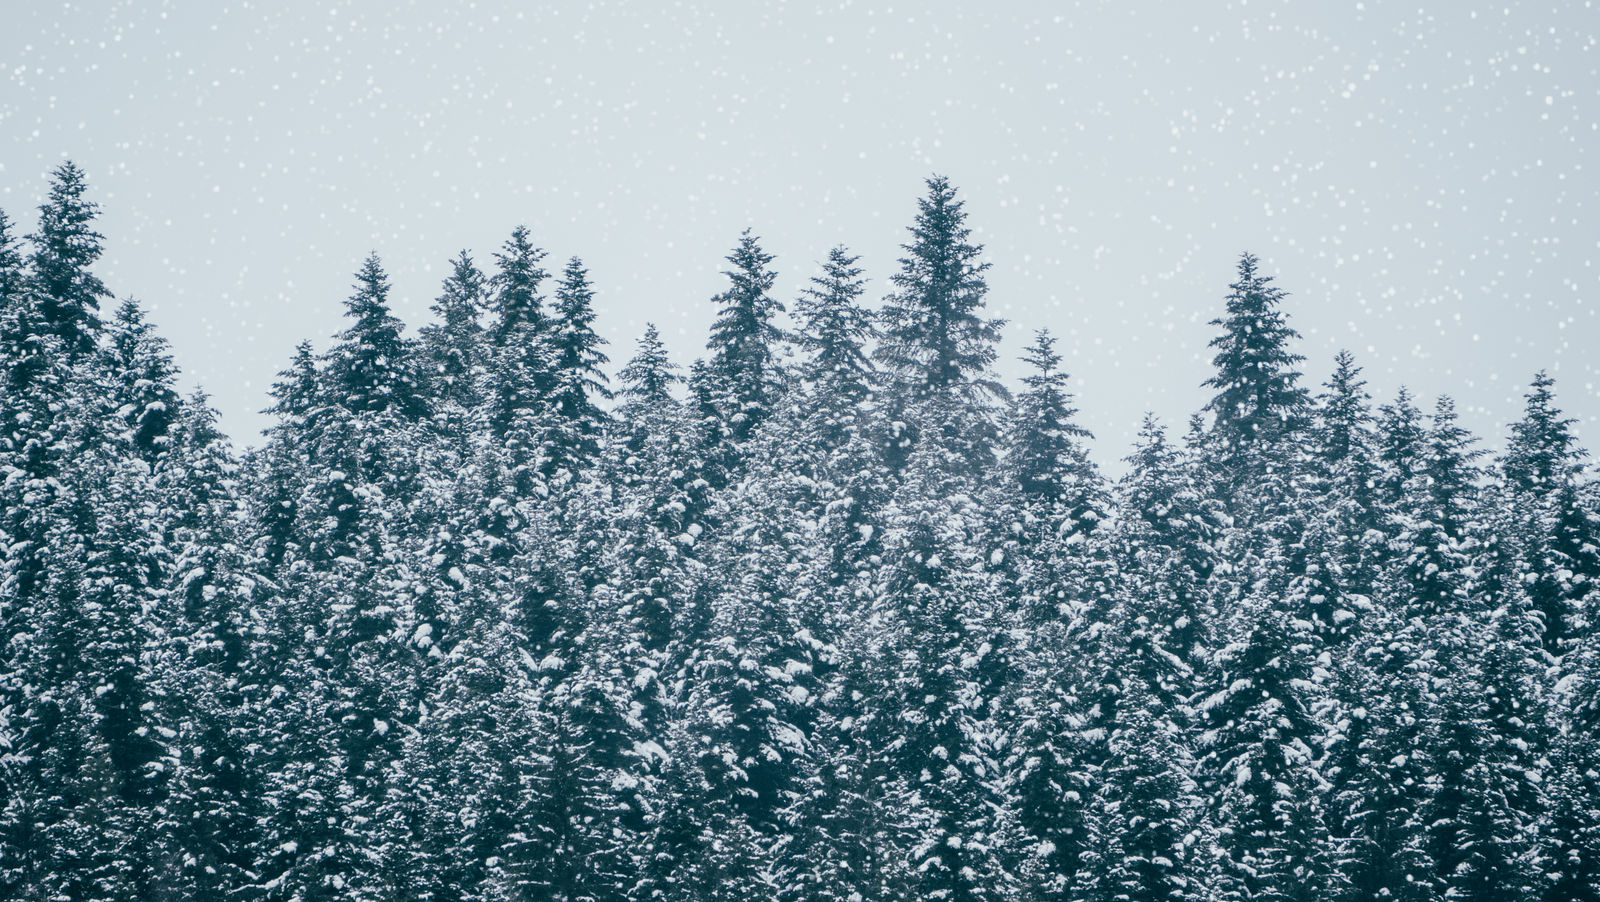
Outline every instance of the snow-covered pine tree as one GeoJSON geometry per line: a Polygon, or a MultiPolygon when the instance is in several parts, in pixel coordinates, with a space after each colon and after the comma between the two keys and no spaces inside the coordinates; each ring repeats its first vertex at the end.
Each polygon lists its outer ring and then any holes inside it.
{"type": "Polygon", "coordinates": [[[1121,707],[1117,726],[1108,738],[1109,755],[1089,803],[1093,810],[1088,820],[1091,835],[1084,840],[1093,851],[1093,866],[1082,869],[1074,883],[1072,898],[1086,900],[1168,900],[1182,902],[1212,898],[1203,858],[1215,851],[1198,842],[1194,824],[1203,807],[1193,775],[1194,761],[1180,733],[1155,697],[1136,689],[1121,707]]]}
{"type": "Polygon", "coordinates": [[[1290,618],[1267,597],[1255,594],[1245,599],[1231,627],[1236,639],[1219,651],[1212,675],[1215,691],[1201,703],[1200,776],[1218,831],[1223,865],[1216,897],[1231,900],[1284,899],[1311,902],[1337,896],[1341,889],[1323,806],[1325,785],[1318,766],[1325,729],[1316,716],[1324,694],[1314,658],[1315,641],[1306,622],[1290,618]]]}
{"type": "Polygon", "coordinates": [[[606,342],[594,330],[593,288],[581,260],[575,257],[568,262],[555,292],[555,314],[543,336],[548,346],[546,357],[552,369],[544,413],[547,422],[538,454],[545,476],[567,473],[566,479],[596,463],[609,417],[599,403],[613,398],[603,366],[610,360],[600,349],[606,342]]]}
{"type": "MultiPolygon", "coordinates": [[[[887,517],[884,561],[872,616],[877,621],[871,654],[881,660],[883,684],[871,686],[871,739],[879,765],[867,778],[884,780],[909,867],[907,891],[920,898],[975,900],[1010,898],[1017,890],[1016,859],[1023,837],[1000,793],[998,708],[1014,676],[1016,635],[982,565],[980,514],[967,473],[967,457],[926,440],[915,450],[887,517]]],[[[931,420],[932,435],[943,434],[944,423],[931,420]]]]}
{"type": "Polygon", "coordinates": [[[47,201],[39,207],[38,231],[29,236],[34,248],[30,264],[43,324],[57,337],[68,354],[76,357],[94,351],[101,325],[100,301],[112,295],[90,268],[103,253],[103,236],[92,228],[99,215],[99,204],[86,199],[87,183],[85,172],[68,160],[53,170],[47,201]]]}
{"type": "Polygon", "coordinates": [[[1271,467],[1285,467],[1281,443],[1306,427],[1310,401],[1308,390],[1298,385],[1301,375],[1296,366],[1305,359],[1291,350],[1288,344],[1299,336],[1278,306],[1288,293],[1272,284],[1274,278],[1260,274],[1258,257],[1245,252],[1238,263],[1238,275],[1226,299],[1226,314],[1210,323],[1223,329],[1209,344],[1218,351],[1212,361],[1217,373],[1202,383],[1217,392],[1205,407],[1213,416],[1211,429],[1214,439],[1215,466],[1224,489],[1230,493],[1246,486],[1271,467]]]}
{"type": "Polygon", "coordinates": [[[963,201],[956,199],[956,190],[943,175],[927,179],[928,194],[920,200],[899,272],[890,278],[894,289],[878,313],[882,337],[874,355],[890,383],[888,457],[893,467],[904,467],[916,443],[925,438],[961,455],[971,473],[986,469],[995,460],[997,429],[991,405],[1009,394],[991,372],[1004,320],[982,317],[988,288],[984,275],[990,264],[982,260],[983,246],[971,242],[963,201]],[[965,416],[950,416],[959,409],[965,416]]]}
{"type": "Polygon", "coordinates": [[[1110,517],[1110,497],[1106,486],[1081,443],[1092,435],[1076,422],[1066,374],[1059,369],[1060,357],[1054,350],[1054,339],[1043,329],[1023,357],[1033,371],[1022,379],[1027,390],[1017,396],[1004,422],[1002,475],[985,497],[995,547],[989,560],[1005,583],[1004,592],[1034,620],[1066,616],[1106,590],[1107,555],[1101,553],[1105,544],[1095,530],[1110,517]]]}
{"type": "Polygon", "coordinates": [[[1577,420],[1564,417],[1554,404],[1554,380],[1542,370],[1531,382],[1523,418],[1512,426],[1512,435],[1500,463],[1510,515],[1501,528],[1503,541],[1515,545],[1526,562],[1527,591],[1541,620],[1541,637],[1546,650],[1557,656],[1564,651],[1589,594],[1600,591],[1600,529],[1582,505],[1579,487],[1587,456],[1571,430],[1577,420]]]}
{"type": "MultiPolygon", "coordinates": [[[[717,417],[732,444],[737,448],[776,410],[784,385],[778,357],[778,346],[783,337],[774,319],[786,308],[770,294],[777,274],[769,267],[774,257],[761,249],[758,238],[745,229],[736,247],[726,258],[731,268],[723,272],[731,284],[713,300],[721,306],[713,323],[706,348],[712,353],[697,377],[696,393],[710,403],[706,415],[717,417]]],[[[728,460],[729,467],[737,465],[739,454],[728,460]]]]}
{"type": "Polygon", "coordinates": [[[532,497],[545,491],[538,458],[552,367],[545,335],[548,324],[541,287],[548,274],[540,264],[547,253],[531,244],[527,228],[518,225],[495,258],[499,267],[492,279],[494,316],[489,328],[492,344],[488,378],[488,421],[492,438],[504,448],[505,463],[512,489],[518,498],[532,497]]]}
{"type": "Polygon", "coordinates": [[[1378,457],[1385,467],[1378,484],[1380,501],[1385,509],[1392,510],[1400,504],[1406,493],[1406,485],[1423,467],[1426,432],[1422,414],[1405,386],[1401,386],[1393,402],[1380,407],[1378,429],[1378,457]]]}
{"type": "Polygon", "coordinates": [[[174,383],[178,371],[167,343],[146,320],[144,310],[136,301],[129,299],[119,304],[112,319],[104,328],[105,340],[99,364],[107,375],[108,391],[102,403],[108,408],[108,418],[118,418],[131,433],[130,441],[136,454],[153,466],[170,448],[169,431],[180,413],[180,399],[174,383]]]}
{"type": "Polygon", "coordinates": [[[1207,498],[1197,460],[1168,441],[1164,427],[1147,414],[1140,430],[1138,444],[1127,460],[1130,468],[1117,487],[1119,515],[1114,543],[1135,618],[1144,616],[1149,622],[1149,640],[1158,648],[1175,657],[1175,670],[1198,674],[1214,649],[1215,616],[1209,608],[1207,582],[1220,562],[1217,545],[1224,518],[1218,506],[1207,498]]]}
{"type": "Polygon", "coordinates": [[[811,412],[810,439],[830,450],[840,447],[867,425],[862,420],[862,407],[875,395],[878,377],[866,347],[878,337],[870,312],[859,304],[866,287],[862,268],[857,265],[860,258],[841,246],[831,248],[820,275],[812,276],[794,306],[798,325],[793,338],[806,357],[799,370],[806,394],[805,408],[811,412]]]}
{"type": "Polygon", "coordinates": [[[232,891],[251,882],[259,846],[260,793],[264,775],[258,753],[271,713],[263,704],[266,670],[272,659],[261,643],[271,634],[267,611],[276,599],[244,534],[238,463],[204,394],[197,393],[184,401],[170,432],[170,450],[155,473],[157,491],[164,502],[159,522],[172,557],[165,609],[166,644],[155,649],[154,678],[173,730],[174,764],[167,797],[152,825],[164,837],[164,885],[182,899],[200,899],[232,891]]]}
{"type": "Polygon", "coordinates": [[[471,419],[482,403],[489,348],[487,334],[481,321],[490,300],[488,281],[466,250],[462,250],[451,262],[451,273],[443,281],[440,295],[430,308],[437,318],[437,322],[418,329],[423,376],[433,398],[436,415],[443,416],[439,428],[447,433],[447,438],[460,441],[471,428],[471,419]]]}

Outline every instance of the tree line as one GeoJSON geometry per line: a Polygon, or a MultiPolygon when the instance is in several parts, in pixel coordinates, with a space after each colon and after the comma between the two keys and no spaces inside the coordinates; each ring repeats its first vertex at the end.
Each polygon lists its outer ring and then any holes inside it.
{"type": "Polygon", "coordinates": [[[0,221],[0,894],[18,900],[1182,900],[1600,900],[1600,491],[1547,374],[1536,375],[1503,453],[1490,460],[1441,397],[1427,411],[1405,391],[1378,405],[1347,352],[1322,384],[1307,385],[1281,291],[1247,253],[1219,308],[1210,402],[1176,433],[1147,416],[1120,480],[1105,479],[1089,456],[1054,338],[1040,331],[1014,393],[994,375],[1002,322],[985,314],[987,264],[950,182],[929,178],[886,295],[873,310],[858,256],[836,247],[787,306],[775,294],[774,260],[748,230],[731,251],[704,357],[680,370],[651,326],[612,382],[589,272],[577,257],[557,266],[520,226],[484,266],[462,251],[414,338],[390,310],[388,277],[376,255],[362,262],[332,346],[300,345],[272,389],[274,422],[257,448],[236,452],[204,395],[180,396],[174,357],[137,302],[115,299],[92,269],[104,246],[82,170],[59,166],[31,235],[0,221]]]}

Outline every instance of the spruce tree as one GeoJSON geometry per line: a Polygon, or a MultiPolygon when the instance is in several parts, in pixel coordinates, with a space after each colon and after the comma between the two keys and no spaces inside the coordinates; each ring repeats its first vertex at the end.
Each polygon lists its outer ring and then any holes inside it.
{"type": "Polygon", "coordinates": [[[1214,416],[1211,428],[1218,446],[1218,462],[1229,490],[1239,488],[1274,462],[1281,465],[1280,455],[1267,449],[1305,427],[1310,400],[1307,390],[1297,384],[1301,375],[1297,369],[1304,357],[1291,351],[1288,344],[1299,337],[1278,307],[1287,293],[1272,284],[1274,278],[1260,274],[1258,257],[1245,252],[1238,263],[1238,275],[1226,299],[1226,315],[1210,322],[1223,330],[1209,345],[1218,350],[1212,362],[1217,372],[1202,384],[1217,391],[1205,408],[1214,416]]]}
{"type": "Polygon", "coordinates": [[[895,291],[886,299],[879,315],[882,338],[874,355],[892,384],[892,414],[902,425],[889,435],[892,462],[903,466],[920,433],[963,456],[976,471],[994,460],[995,426],[987,408],[992,401],[1007,398],[1008,392],[990,373],[1004,320],[982,318],[988,287],[984,275],[991,264],[982,260],[983,246],[971,243],[964,205],[947,179],[936,175],[927,180],[928,194],[918,201],[919,212],[910,228],[911,241],[901,246],[907,255],[899,259],[900,271],[890,278],[895,291]]]}
{"type": "Polygon", "coordinates": [[[548,274],[540,264],[546,256],[545,251],[532,245],[530,233],[525,226],[519,225],[494,256],[498,269],[489,284],[493,291],[492,306],[495,314],[491,332],[495,347],[500,348],[512,343],[519,331],[526,329],[531,336],[537,336],[545,326],[544,298],[539,291],[548,274]]]}
{"type": "Polygon", "coordinates": [[[794,306],[798,324],[794,341],[807,356],[799,371],[806,390],[805,407],[811,412],[810,439],[832,451],[867,428],[865,405],[874,396],[878,376],[865,348],[877,337],[871,313],[859,304],[866,287],[858,257],[840,245],[831,249],[820,275],[813,276],[794,306]]]}
{"type": "Polygon", "coordinates": [[[610,360],[600,349],[606,342],[594,330],[593,290],[581,261],[575,257],[568,262],[556,291],[555,317],[546,332],[549,361],[553,369],[550,378],[551,386],[545,402],[548,423],[540,452],[543,469],[548,476],[563,471],[573,473],[596,462],[609,417],[598,403],[613,398],[603,366],[610,360]]]}
{"type": "Polygon", "coordinates": [[[1554,404],[1554,380],[1542,371],[1536,375],[1528,393],[1524,417],[1512,426],[1512,435],[1500,464],[1511,508],[1503,529],[1527,563],[1528,593],[1541,620],[1543,645],[1552,655],[1565,652],[1588,595],[1600,589],[1600,532],[1580,501],[1579,486],[1587,453],[1579,446],[1571,428],[1577,420],[1563,417],[1554,404]]]}
{"type": "Polygon", "coordinates": [[[60,339],[68,354],[81,355],[93,350],[101,325],[99,314],[101,300],[111,296],[109,290],[89,269],[102,256],[104,236],[92,229],[99,214],[99,204],[86,199],[87,185],[85,173],[69,160],[53,170],[48,199],[40,206],[38,229],[30,238],[34,248],[30,262],[39,295],[40,311],[46,327],[60,339]]]}
{"type": "Polygon", "coordinates": [[[426,413],[427,404],[417,372],[412,343],[402,336],[403,324],[392,315],[388,301],[389,281],[376,254],[371,254],[357,271],[354,292],[345,302],[346,315],[353,322],[337,336],[339,342],[327,354],[328,384],[334,403],[353,414],[389,413],[401,420],[417,420],[426,413]]]}
{"type": "MultiPolygon", "coordinates": [[[[487,342],[481,318],[489,303],[488,281],[464,249],[451,262],[451,273],[443,282],[441,293],[431,308],[439,322],[420,328],[419,333],[425,367],[425,380],[441,410],[453,409],[457,420],[475,411],[482,399],[482,381],[487,362],[487,342]]],[[[465,423],[448,423],[447,428],[465,429],[465,423]]]]}
{"type": "Polygon", "coordinates": [[[731,268],[723,273],[730,281],[728,289],[714,299],[721,307],[711,329],[707,347],[712,354],[696,383],[703,381],[712,412],[720,418],[734,445],[742,444],[773,413],[782,385],[776,349],[782,337],[774,318],[785,309],[770,293],[777,276],[769,267],[774,258],[761,249],[758,238],[745,229],[737,246],[726,258],[731,268]]]}
{"type": "Polygon", "coordinates": [[[137,302],[130,299],[119,304],[112,320],[105,329],[106,341],[101,362],[112,388],[105,402],[110,414],[124,423],[136,454],[152,465],[167,452],[171,444],[169,432],[180,413],[180,399],[174,384],[178,372],[166,342],[145,319],[144,312],[137,302]]]}

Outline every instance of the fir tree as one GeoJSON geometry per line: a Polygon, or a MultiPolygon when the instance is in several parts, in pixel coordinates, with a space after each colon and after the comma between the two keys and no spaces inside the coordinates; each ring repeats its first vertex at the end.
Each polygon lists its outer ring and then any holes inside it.
{"type": "Polygon", "coordinates": [[[142,308],[131,299],[119,304],[112,321],[105,330],[107,339],[102,362],[113,388],[105,402],[113,415],[126,425],[135,453],[152,465],[169,450],[171,442],[169,432],[180,413],[180,398],[174,386],[177,370],[166,343],[145,319],[142,308]]]}
{"type": "Polygon", "coordinates": [[[711,354],[702,377],[712,410],[720,418],[735,446],[743,443],[773,412],[782,385],[777,358],[777,346],[782,336],[773,319],[785,309],[770,293],[777,275],[769,268],[773,257],[762,250],[756,237],[747,229],[727,260],[731,268],[724,272],[730,282],[729,288],[715,299],[721,308],[711,328],[708,345],[711,354]]]}
{"type": "Polygon", "coordinates": [[[493,291],[492,305],[495,313],[491,334],[496,348],[511,344],[519,331],[525,330],[536,337],[544,328],[543,296],[538,292],[548,274],[540,265],[546,254],[545,250],[532,246],[528,229],[520,224],[494,256],[498,269],[489,284],[493,291]]]}
{"type": "Polygon", "coordinates": [[[327,355],[328,386],[335,403],[353,414],[390,413],[402,420],[416,420],[425,414],[427,405],[415,368],[411,343],[402,336],[403,324],[391,314],[388,301],[389,281],[374,253],[368,257],[357,272],[354,292],[346,302],[346,314],[353,322],[338,335],[339,342],[327,355]]]}
{"type": "Polygon", "coordinates": [[[794,306],[798,324],[793,339],[806,355],[799,372],[806,389],[806,405],[815,421],[810,433],[828,449],[836,448],[867,427],[865,406],[874,395],[878,376],[865,348],[878,335],[870,312],[859,304],[866,285],[858,258],[841,245],[831,249],[820,275],[812,276],[794,306]]]}
{"type": "Polygon", "coordinates": [[[93,350],[101,324],[99,316],[100,301],[111,296],[102,281],[89,270],[103,252],[103,236],[91,228],[99,213],[99,204],[86,199],[87,184],[84,172],[69,160],[54,169],[47,201],[41,205],[37,232],[29,236],[35,248],[30,263],[38,289],[41,316],[47,328],[61,339],[63,347],[71,354],[82,355],[93,350]]]}
{"type": "Polygon", "coordinates": [[[1018,396],[1009,422],[1006,463],[1025,502],[1046,504],[1066,519],[1048,524],[1059,533],[1090,533],[1106,515],[1106,501],[1101,481],[1081,442],[1093,435],[1073,420],[1077,412],[1071,405],[1073,396],[1066,390],[1067,375],[1059,370],[1060,356],[1054,350],[1055,339],[1042,329],[1023,358],[1034,371],[1022,379],[1027,390],[1018,396]]]}
{"type": "Polygon", "coordinates": [[[419,330],[424,358],[427,362],[426,381],[442,407],[454,407],[458,418],[476,410],[482,399],[482,379],[486,364],[487,349],[484,329],[480,320],[489,303],[488,282],[464,249],[451,263],[451,274],[444,280],[441,293],[431,308],[440,321],[419,330]]]}
{"type": "Polygon", "coordinates": [[[891,460],[902,466],[918,436],[931,425],[919,421],[928,417],[920,411],[929,405],[943,409],[933,439],[961,452],[973,469],[981,469],[993,461],[995,428],[988,414],[988,404],[1009,394],[989,371],[997,356],[996,346],[1004,320],[982,318],[988,287],[984,275],[990,264],[982,260],[983,246],[971,243],[963,201],[956,200],[956,190],[942,175],[927,179],[928,195],[921,200],[899,272],[890,278],[895,290],[886,300],[879,316],[883,336],[874,355],[893,384],[894,415],[910,432],[890,433],[891,460]],[[956,407],[965,412],[963,417],[949,416],[956,407]]]}
{"type": "Polygon", "coordinates": [[[1278,307],[1287,293],[1272,284],[1273,278],[1258,273],[1258,258],[1248,252],[1240,257],[1237,282],[1232,283],[1226,301],[1226,315],[1210,322],[1224,331],[1209,343],[1218,352],[1212,361],[1217,373],[1202,384],[1218,391],[1205,407],[1214,417],[1211,427],[1217,441],[1221,465],[1230,488],[1238,488],[1263,469],[1270,457],[1264,449],[1304,428],[1309,405],[1308,392],[1297,384],[1301,375],[1295,367],[1305,359],[1289,350],[1289,342],[1299,337],[1278,307]]]}
{"type": "Polygon", "coordinates": [[[547,331],[548,357],[553,368],[550,391],[546,399],[548,426],[540,455],[547,476],[561,471],[574,472],[596,462],[608,417],[598,402],[613,398],[603,366],[610,360],[599,348],[607,342],[594,332],[593,291],[580,259],[571,258],[556,291],[556,317],[547,331]]]}
{"type": "Polygon", "coordinates": [[[1510,517],[1504,528],[1527,564],[1528,591],[1542,623],[1541,635],[1546,650],[1553,654],[1563,653],[1581,613],[1585,597],[1600,587],[1600,533],[1581,503],[1578,488],[1587,453],[1578,446],[1571,429],[1577,420],[1563,417],[1554,405],[1553,380],[1544,372],[1537,373],[1527,396],[1524,418],[1512,426],[1512,435],[1500,464],[1511,504],[1510,517]]]}

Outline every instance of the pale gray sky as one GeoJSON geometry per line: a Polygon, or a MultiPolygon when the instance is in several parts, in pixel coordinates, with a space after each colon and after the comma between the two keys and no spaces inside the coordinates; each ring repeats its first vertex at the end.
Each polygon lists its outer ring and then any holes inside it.
{"type": "Polygon", "coordinates": [[[1312,384],[1322,383],[1340,346],[1354,350],[1381,402],[1403,381],[1422,397],[1453,392],[1469,426],[1496,444],[1534,370],[1554,371],[1562,405],[1596,435],[1600,261],[1600,13],[1591,2],[1346,2],[728,3],[348,3],[274,2],[12,3],[0,36],[0,206],[31,231],[50,168],[69,156],[88,171],[109,248],[100,271],[115,292],[145,301],[190,379],[207,387],[237,442],[254,443],[268,386],[302,337],[326,348],[361,258],[376,249],[392,275],[398,314],[418,327],[455,251],[468,247],[484,266],[515,224],[526,223],[553,261],[580,254],[598,285],[602,327],[620,363],[648,318],[659,321],[680,363],[701,352],[725,255],[748,225],[778,257],[780,298],[789,301],[835,242],[859,251],[881,297],[928,173],[945,173],[960,188],[992,262],[992,309],[1008,319],[1005,375],[1037,326],[1056,330],[1102,465],[1125,454],[1143,409],[1153,409],[1177,430],[1204,401],[1212,327],[1239,251],[1253,249],[1286,290],[1312,384]]]}

